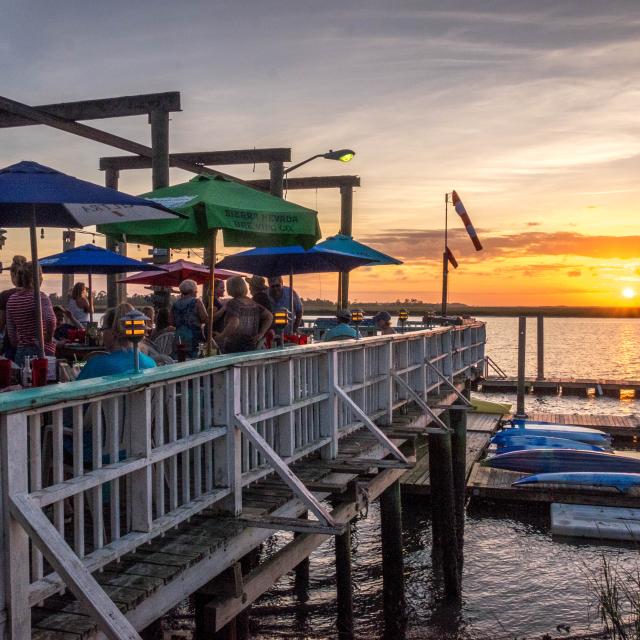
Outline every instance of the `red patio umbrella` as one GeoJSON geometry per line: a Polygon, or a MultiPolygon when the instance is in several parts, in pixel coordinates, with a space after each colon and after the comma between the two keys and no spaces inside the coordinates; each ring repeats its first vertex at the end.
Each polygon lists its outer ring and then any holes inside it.
{"type": "MultiPolygon", "coordinates": [[[[177,287],[184,280],[189,279],[193,280],[200,285],[210,282],[210,270],[208,266],[194,263],[184,260],[178,260],[162,266],[162,270],[145,272],[132,275],[118,281],[122,283],[133,284],[142,284],[166,287],[177,287]]],[[[232,276],[239,275],[238,273],[221,269],[215,269],[215,278],[225,280],[232,276]]]]}

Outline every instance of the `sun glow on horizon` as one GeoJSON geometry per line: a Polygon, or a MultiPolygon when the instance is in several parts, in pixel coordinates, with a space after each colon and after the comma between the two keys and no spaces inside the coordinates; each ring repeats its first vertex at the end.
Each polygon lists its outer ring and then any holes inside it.
{"type": "Polygon", "coordinates": [[[630,287],[625,287],[621,292],[622,296],[626,299],[631,299],[635,297],[636,293],[634,289],[630,287]]]}

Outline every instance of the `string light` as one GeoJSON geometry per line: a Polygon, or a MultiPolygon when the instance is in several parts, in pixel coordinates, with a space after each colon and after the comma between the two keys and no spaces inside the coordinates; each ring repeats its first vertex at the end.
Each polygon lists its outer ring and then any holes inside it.
{"type": "Polygon", "coordinates": [[[45,237],[45,235],[44,228],[41,228],[40,237],[42,239],[46,238],[45,237]]]}

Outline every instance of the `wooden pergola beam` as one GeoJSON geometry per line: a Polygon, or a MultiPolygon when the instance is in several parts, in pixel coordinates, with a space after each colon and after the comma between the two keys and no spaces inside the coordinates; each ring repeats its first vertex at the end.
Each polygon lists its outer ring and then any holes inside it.
{"type": "MultiPolygon", "coordinates": [[[[176,162],[187,162],[199,165],[228,165],[279,162],[291,162],[291,148],[265,148],[263,149],[248,149],[217,151],[182,153],[170,154],[169,158],[170,166],[176,166],[176,162]]],[[[140,156],[113,156],[111,157],[101,157],[99,163],[100,170],[106,170],[110,169],[121,170],[146,169],[151,168],[151,159],[140,156]]]]}
{"type": "MultiPolygon", "coordinates": [[[[304,189],[322,189],[329,188],[360,187],[360,177],[352,175],[340,175],[338,176],[324,176],[314,177],[286,178],[284,182],[285,189],[295,190],[304,189]]],[[[269,180],[248,180],[246,184],[265,191],[269,189],[269,180]]]]}
{"type": "MultiPolygon", "coordinates": [[[[152,147],[150,147],[84,124],[42,112],[28,105],[0,96],[0,109],[23,117],[31,120],[35,123],[42,124],[61,130],[135,154],[150,158],[154,157],[152,147]]],[[[238,178],[210,168],[186,162],[180,160],[175,163],[176,167],[187,171],[223,177],[229,180],[243,184],[248,183],[238,178]]]]}
{"type": "MultiPolygon", "coordinates": [[[[181,111],[180,98],[180,92],[166,92],[162,93],[144,94],[111,98],[41,105],[33,108],[41,112],[68,120],[86,120],[143,115],[156,111],[174,112],[181,111]]],[[[5,110],[0,110],[0,128],[8,128],[41,124],[21,115],[5,110]]]]}

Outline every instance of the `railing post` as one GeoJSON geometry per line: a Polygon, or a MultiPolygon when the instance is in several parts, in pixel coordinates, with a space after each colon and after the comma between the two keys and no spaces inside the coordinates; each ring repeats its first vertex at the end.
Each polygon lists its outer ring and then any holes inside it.
{"type": "Polygon", "coordinates": [[[518,368],[517,391],[517,402],[516,417],[521,418],[526,418],[525,403],[526,383],[525,379],[526,365],[526,328],[527,318],[520,316],[518,326],[518,368]]]}
{"type": "Polygon", "coordinates": [[[287,413],[280,415],[277,420],[277,425],[279,436],[279,441],[278,454],[282,457],[287,457],[292,456],[295,450],[295,428],[293,411],[291,408],[294,401],[294,368],[292,359],[288,358],[286,361],[277,363],[276,367],[277,373],[277,393],[278,405],[281,407],[289,407],[290,409],[287,413]]]}
{"type": "Polygon", "coordinates": [[[331,349],[326,352],[325,356],[322,360],[320,370],[321,379],[326,386],[325,390],[328,394],[328,398],[321,405],[320,437],[331,437],[331,442],[320,450],[322,459],[333,459],[337,457],[338,451],[338,432],[339,422],[338,397],[335,390],[335,387],[338,381],[338,355],[336,349],[331,349]]]}
{"type": "Polygon", "coordinates": [[[24,413],[0,416],[1,443],[2,459],[1,457],[3,493],[3,518],[2,522],[4,542],[3,555],[4,574],[2,577],[7,588],[5,596],[8,613],[8,636],[13,640],[26,640],[31,637],[31,610],[29,604],[29,539],[27,533],[10,513],[9,504],[9,496],[28,493],[28,433],[27,418],[24,413]]]}
{"type": "MultiPolygon", "coordinates": [[[[147,458],[151,455],[151,390],[148,388],[130,395],[130,448],[129,455],[147,458]]],[[[131,511],[131,524],[132,530],[145,532],[150,531],[153,519],[152,502],[152,464],[147,464],[144,468],[131,474],[131,503],[129,507],[131,511]]]]}
{"type": "Polygon", "coordinates": [[[393,341],[390,337],[385,344],[382,353],[381,369],[380,374],[384,374],[387,376],[386,380],[380,384],[381,392],[383,396],[381,399],[380,406],[385,409],[385,413],[380,419],[382,424],[387,425],[391,425],[393,421],[394,380],[392,374],[395,369],[393,341]]]}
{"type": "Polygon", "coordinates": [[[241,441],[242,435],[234,416],[241,414],[241,368],[233,366],[227,373],[227,391],[226,395],[227,409],[227,432],[226,439],[227,484],[231,491],[229,503],[229,510],[235,515],[239,515],[242,511],[242,496],[241,441]]]}
{"type": "Polygon", "coordinates": [[[544,315],[538,315],[537,318],[537,380],[543,380],[545,376],[544,373],[544,315]]]}

